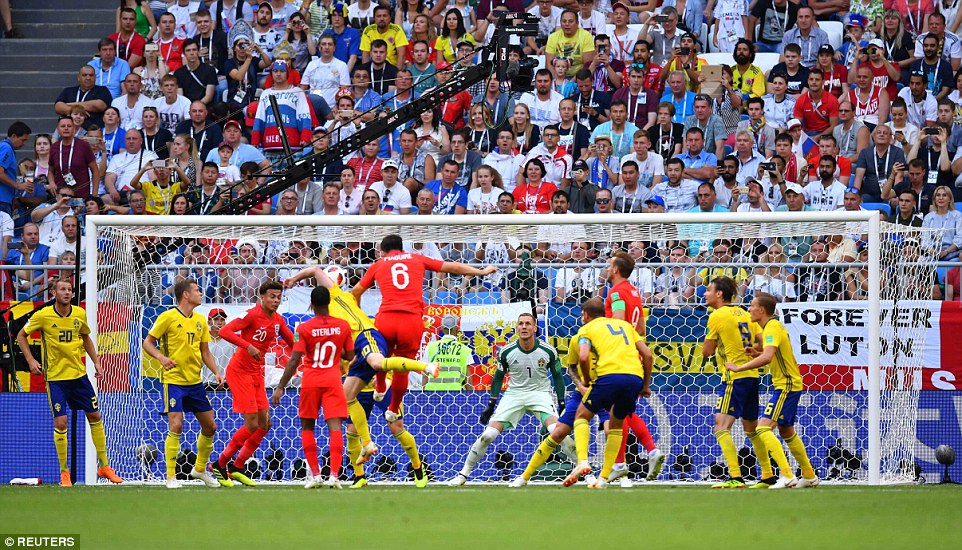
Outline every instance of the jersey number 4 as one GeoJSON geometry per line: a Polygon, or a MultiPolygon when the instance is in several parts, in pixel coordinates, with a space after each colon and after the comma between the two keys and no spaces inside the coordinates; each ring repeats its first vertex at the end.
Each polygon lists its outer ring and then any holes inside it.
{"type": "Polygon", "coordinates": [[[625,332],[623,327],[619,327],[616,331],[610,324],[606,324],[607,327],[610,333],[615,336],[620,335],[622,336],[625,345],[628,346],[630,345],[627,334],[625,332]]]}

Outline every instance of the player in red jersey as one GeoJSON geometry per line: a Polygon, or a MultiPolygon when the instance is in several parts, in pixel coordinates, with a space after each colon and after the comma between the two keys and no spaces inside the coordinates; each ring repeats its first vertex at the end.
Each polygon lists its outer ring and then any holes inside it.
{"type": "Polygon", "coordinates": [[[323,409],[324,415],[330,434],[330,477],[326,484],[334,488],[341,488],[338,476],[343,460],[344,444],[342,433],[342,421],[348,417],[347,402],[341,381],[342,374],[341,359],[349,361],[354,358],[352,331],[350,325],[344,320],[330,316],[328,309],[331,299],[330,291],[321,285],[311,291],[311,304],[315,317],[299,325],[291,357],[279,382],[272,395],[271,403],[278,406],[284,390],[305,356],[298,407],[298,415],[301,421],[301,438],[306,460],[313,475],[304,488],[314,488],[324,485],[318,460],[318,452],[314,429],[319,410],[323,409]]]}
{"type": "MultiPolygon", "coordinates": [[[[380,244],[381,257],[367,270],[357,285],[351,291],[359,305],[361,295],[376,282],[382,294],[382,301],[374,324],[388,342],[388,356],[398,356],[415,359],[419,350],[424,329],[423,322],[423,284],[425,271],[430,271],[472,276],[485,276],[495,272],[498,268],[491,266],[480,269],[458,262],[444,262],[413,253],[404,252],[402,239],[399,235],[393,234],[385,237],[380,244]]],[[[385,415],[389,423],[397,419],[400,406],[408,385],[408,372],[397,372],[393,377],[391,387],[392,391],[391,402],[385,415]]],[[[384,373],[378,373],[376,380],[376,393],[384,394],[384,373]]]]}
{"type": "MultiPolygon", "coordinates": [[[[635,268],[635,260],[625,252],[615,252],[609,261],[608,270],[608,280],[611,284],[605,303],[605,317],[629,321],[635,328],[639,335],[645,336],[645,322],[642,297],[636,288],[628,280],[635,268]]],[[[624,424],[630,428],[648,453],[649,465],[648,480],[656,479],[664,463],[666,455],[657,448],[644,420],[636,414],[632,413],[625,418],[624,424]]],[[[624,477],[622,484],[630,486],[630,480],[626,477],[628,470],[625,461],[625,441],[624,438],[608,482],[624,477]]]]}
{"type": "Polygon", "coordinates": [[[276,356],[269,351],[281,337],[290,345],[294,345],[293,334],[283,318],[277,311],[281,301],[283,286],[277,281],[267,281],[259,287],[260,302],[242,315],[226,324],[219,332],[221,338],[238,347],[226,368],[226,379],[232,395],[233,411],[243,415],[244,425],[236,431],[217,461],[210,465],[218,481],[236,480],[248,486],[256,485],[243,472],[245,463],[254,453],[271,426],[265,383],[265,361],[272,366],[276,356]],[[237,455],[229,472],[228,462],[237,455]]]}

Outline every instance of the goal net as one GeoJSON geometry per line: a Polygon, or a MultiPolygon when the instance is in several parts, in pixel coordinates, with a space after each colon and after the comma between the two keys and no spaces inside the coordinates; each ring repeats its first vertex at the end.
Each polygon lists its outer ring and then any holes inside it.
{"type": "MultiPolygon", "coordinates": [[[[646,307],[646,341],[655,354],[654,396],[638,403],[637,414],[646,421],[657,448],[669,455],[659,481],[710,481],[728,474],[712,432],[712,419],[721,379],[715,358],[702,358],[701,349],[708,313],[702,296],[710,279],[726,274],[738,282],[737,303],[747,306],[755,292],[765,291],[781,299],[778,312],[789,331],[807,390],[801,401],[796,425],[820,478],[873,483],[912,481],[915,475],[919,392],[928,386],[927,363],[938,351],[938,335],[930,325],[935,267],[926,250],[942,240],[939,232],[884,224],[870,211],[757,214],[311,217],[88,216],[86,303],[102,356],[104,375],[97,381],[113,467],[127,480],[155,483],[164,479],[163,445],[166,432],[160,367],[140,349],[157,315],[174,306],[173,286],[181,277],[197,280],[205,301],[199,309],[214,330],[255,304],[260,282],[285,279],[309,263],[346,265],[352,285],[376,258],[377,245],[384,236],[397,232],[411,250],[450,261],[496,265],[500,271],[483,279],[436,274],[425,278],[424,347],[437,337],[442,321],[456,320],[458,337],[474,350],[473,363],[464,371],[426,384],[414,373],[405,403],[405,428],[415,437],[432,480],[445,481],[459,471],[469,448],[483,428],[477,417],[485,405],[498,350],[513,339],[515,319],[524,311],[537,313],[541,337],[563,354],[581,322],[580,303],[591,296],[606,296],[606,259],[621,249],[637,260],[631,280],[643,295],[646,307]]],[[[247,467],[258,480],[301,481],[306,474],[297,419],[297,392],[289,389],[281,405],[271,410],[273,426],[247,467]]],[[[503,481],[519,475],[544,433],[537,418],[529,416],[496,439],[471,476],[472,481],[503,481]]],[[[372,481],[401,482],[412,478],[408,459],[376,412],[371,419],[372,436],[382,450],[366,470],[372,481]]],[[[218,426],[215,456],[243,421],[231,411],[230,394],[205,377],[218,426]]],[[[285,291],[281,312],[291,327],[309,318],[309,286],[285,291]]],[[[632,477],[645,478],[648,454],[638,435],[628,435],[627,458],[632,477]]],[[[269,393],[278,380],[291,351],[279,343],[264,369],[269,393]]],[[[737,421],[733,433],[747,478],[759,476],[750,444],[737,421]]],[[[184,427],[181,469],[187,470],[199,426],[189,415],[184,427]]],[[[555,480],[571,466],[560,452],[535,479],[555,480]]],[[[216,337],[210,346],[223,369],[235,348],[216,337]]],[[[380,301],[376,288],[364,294],[361,307],[373,317],[380,301]]],[[[770,376],[763,374],[760,401],[763,409],[771,392],[770,376]]],[[[327,431],[320,422],[317,430],[320,452],[327,450],[327,431]]],[[[603,434],[598,433],[591,453],[599,461],[603,434]]],[[[93,479],[94,456],[87,455],[88,478],[93,479]]],[[[339,475],[351,478],[349,460],[339,475]]]]}

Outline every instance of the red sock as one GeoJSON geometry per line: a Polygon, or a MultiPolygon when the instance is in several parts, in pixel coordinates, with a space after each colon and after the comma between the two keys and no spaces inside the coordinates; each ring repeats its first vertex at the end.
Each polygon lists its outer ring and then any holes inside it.
{"type": "Polygon", "coordinates": [[[394,373],[391,386],[391,402],[388,408],[394,413],[398,413],[404,396],[408,386],[408,372],[401,372],[399,371],[394,373]]]}
{"type": "Polygon", "coordinates": [[[320,473],[320,469],[318,461],[318,449],[317,444],[313,430],[302,430],[301,435],[302,447],[304,451],[306,460],[310,468],[312,475],[315,476],[320,473]]]}
{"type": "Polygon", "coordinates": [[[246,426],[243,426],[236,431],[218,459],[218,464],[222,467],[226,467],[229,462],[240,449],[241,449],[252,433],[246,426]]]}
{"type": "Polygon", "coordinates": [[[248,459],[250,458],[260,445],[261,441],[267,433],[267,431],[258,427],[251,435],[244,444],[236,458],[234,464],[238,468],[243,469],[248,459]]]}
{"type": "MultiPolygon", "coordinates": [[[[615,464],[620,464],[625,462],[625,457],[627,437],[623,437],[621,443],[618,454],[615,460],[615,464]]],[[[627,424],[627,418],[626,421],[627,424]]]]}
{"type": "Polygon", "coordinates": [[[342,432],[341,430],[330,430],[330,459],[331,477],[338,477],[342,465],[344,449],[344,442],[342,432]]]}
{"type": "Polygon", "coordinates": [[[648,453],[656,449],[656,446],[645,421],[639,416],[635,414],[631,414],[626,418],[625,422],[648,453]]]}
{"type": "Polygon", "coordinates": [[[386,393],[386,373],[383,371],[376,371],[375,378],[375,392],[383,394],[386,393]]]}

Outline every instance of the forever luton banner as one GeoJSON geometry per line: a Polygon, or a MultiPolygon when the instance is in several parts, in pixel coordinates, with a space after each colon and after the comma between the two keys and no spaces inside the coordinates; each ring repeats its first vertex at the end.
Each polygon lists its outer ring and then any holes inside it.
{"type": "MultiPolygon", "coordinates": [[[[923,301],[882,301],[881,348],[882,384],[884,389],[962,390],[962,305],[958,302],[923,301]]],[[[814,390],[866,390],[868,385],[868,303],[864,301],[784,303],[778,306],[779,316],[789,333],[806,388],[814,390]]]]}

